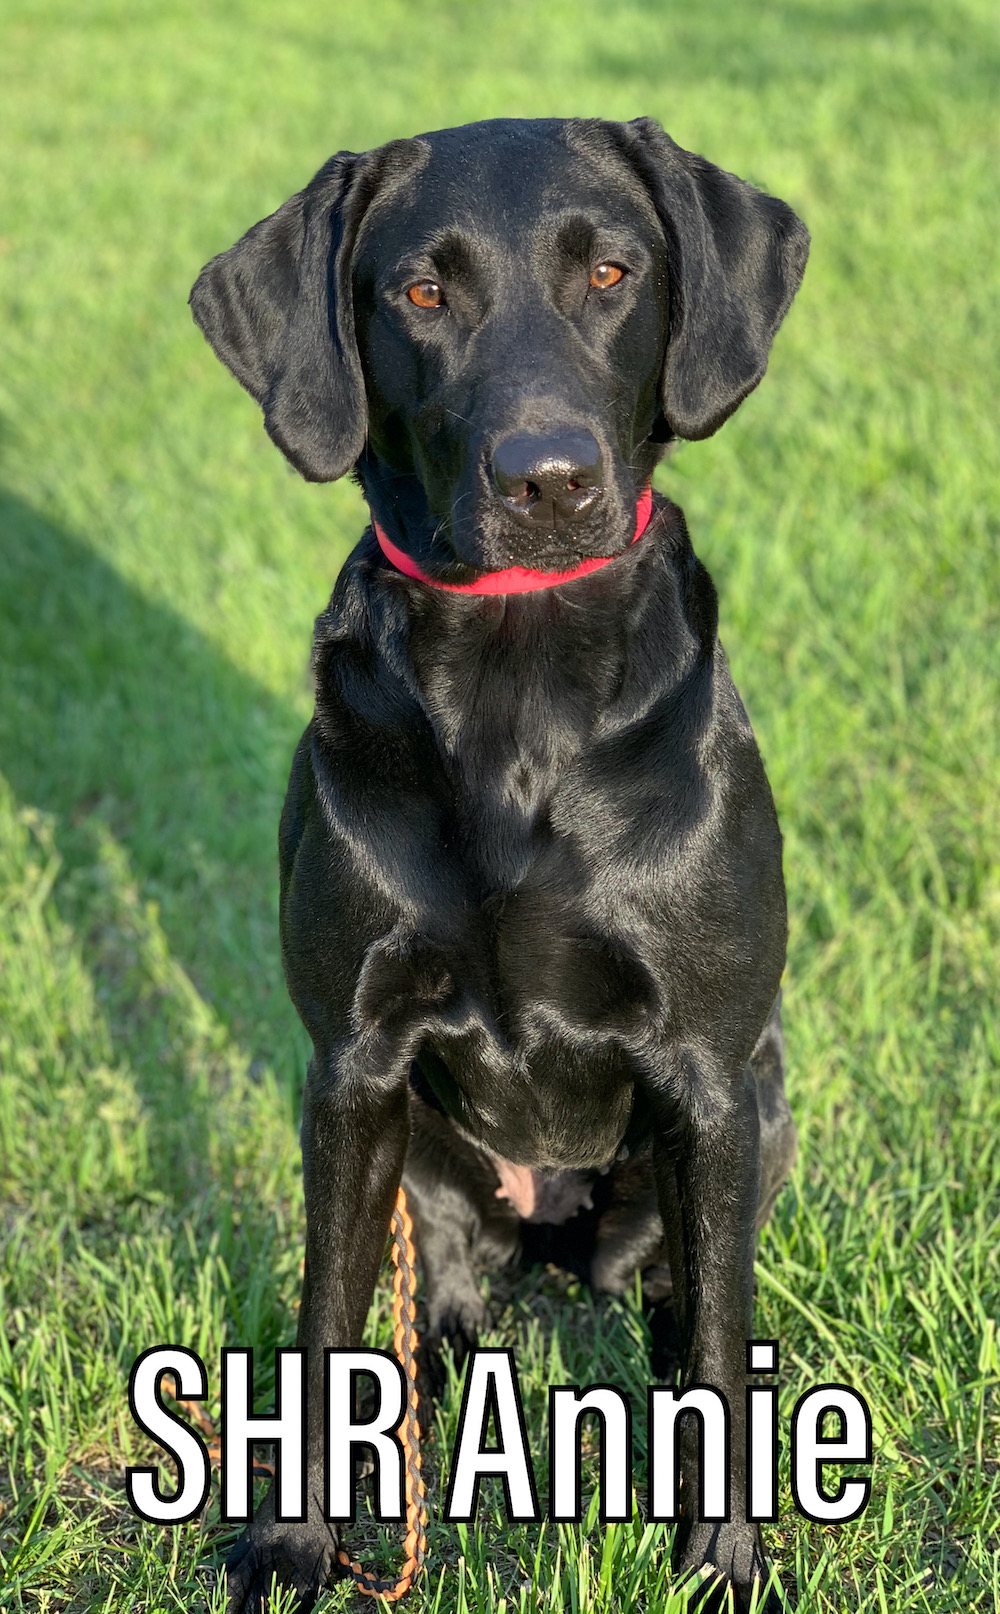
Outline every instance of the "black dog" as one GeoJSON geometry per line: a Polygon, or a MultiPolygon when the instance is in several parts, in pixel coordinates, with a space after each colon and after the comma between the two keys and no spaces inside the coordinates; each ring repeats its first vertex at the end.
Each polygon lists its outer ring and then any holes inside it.
{"type": "Polygon", "coordinates": [[[546,1219],[591,1230],[594,1286],[618,1290],[644,1265],[678,1308],[685,1379],[718,1386],[732,1409],[732,1522],[698,1522],[696,1431],[685,1432],[678,1568],[716,1567],[743,1609],[766,1568],[757,1527],[746,1522],[743,1411],[755,1236],[793,1157],[796,1135],[784,1095],[778,993],[787,939],[780,834],[763,766],[717,639],[717,598],[676,507],[659,496],[640,538],[636,512],[666,441],[711,435],[763,377],[771,342],[803,275],[809,235],[788,207],[675,145],[650,119],[624,125],[587,120],[484,123],[331,158],[310,185],[205,268],[191,296],[196,319],[220,357],[263,406],[268,433],[307,479],[358,475],[376,522],[349,557],[315,635],[316,713],[296,753],[280,834],[283,956],[290,992],[315,1045],[302,1119],[308,1243],[298,1343],[310,1349],[310,1519],[279,1525],[267,1498],[229,1561],[231,1610],[254,1607],[273,1569],[311,1605],[330,1573],[337,1535],[320,1517],[323,1347],[359,1344],[401,1177],[413,1208],[433,1334],[465,1347],[483,1321],[475,1265],[505,1259],[546,1219]],[[579,574],[574,581],[512,593],[509,569],[579,574]]]}

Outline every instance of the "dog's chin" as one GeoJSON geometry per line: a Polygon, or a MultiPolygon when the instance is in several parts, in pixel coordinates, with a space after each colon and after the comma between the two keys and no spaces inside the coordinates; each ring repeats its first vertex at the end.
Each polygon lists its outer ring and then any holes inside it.
{"type": "Polygon", "coordinates": [[[549,529],[512,518],[494,508],[454,524],[445,536],[455,561],[472,572],[491,572],[517,567],[540,572],[560,572],[572,569],[589,560],[613,558],[627,548],[635,535],[635,511],[619,499],[603,498],[584,520],[549,529]]]}

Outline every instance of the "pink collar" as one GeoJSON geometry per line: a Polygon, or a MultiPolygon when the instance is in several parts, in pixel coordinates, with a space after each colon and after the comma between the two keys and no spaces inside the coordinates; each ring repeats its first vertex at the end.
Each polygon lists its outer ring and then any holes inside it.
{"type": "MultiPolygon", "coordinates": [[[[591,558],[568,570],[560,572],[536,571],[517,566],[483,574],[472,582],[455,584],[443,582],[424,573],[412,558],[393,544],[379,524],[373,518],[373,526],[379,544],[386,558],[402,573],[439,589],[468,594],[484,595],[505,594],[537,591],[573,581],[602,567],[617,556],[591,558]]],[[[636,542],[646,529],[652,514],[652,491],[648,485],[637,500],[636,530],[630,543],[636,542]]]]}

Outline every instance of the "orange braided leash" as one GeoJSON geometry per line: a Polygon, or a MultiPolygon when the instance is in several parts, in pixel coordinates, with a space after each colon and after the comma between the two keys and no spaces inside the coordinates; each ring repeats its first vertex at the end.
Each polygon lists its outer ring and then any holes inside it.
{"type": "Polygon", "coordinates": [[[407,1378],[406,1411],[399,1432],[405,1458],[404,1487],[407,1529],[404,1541],[405,1557],[401,1572],[395,1581],[379,1579],[368,1573],[342,1548],[338,1549],[338,1562],[354,1580],[358,1590],[364,1594],[396,1601],[408,1591],[419,1574],[425,1560],[427,1511],[425,1489],[421,1473],[420,1432],[417,1415],[419,1398],[416,1387],[415,1262],[412,1222],[407,1209],[405,1192],[400,1184],[391,1223],[393,1237],[392,1258],[395,1267],[393,1282],[394,1349],[407,1378]]]}
{"type": "MultiPolygon", "coordinates": [[[[364,1570],[343,1548],[338,1549],[338,1563],[353,1578],[359,1592],[393,1601],[403,1597],[418,1576],[425,1560],[427,1511],[425,1488],[421,1473],[416,1354],[418,1339],[415,1327],[415,1252],[412,1223],[407,1209],[404,1188],[400,1185],[390,1226],[393,1237],[392,1258],[395,1266],[393,1289],[394,1349],[407,1378],[407,1399],[405,1415],[399,1431],[406,1461],[404,1484],[407,1529],[404,1542],[406,1556],[398,1579],[382,1581],[364,1570]]],[[[175,1380],[173,1399],[195,1419],[207,1439],[210,1461],[217,1467],[221,1456],[220,1441],[214,1426],[200,1402],[179,1397],[175,1380]]],[[[252,1471],[257,1477],[274,1476],[274,1464],[255,1460],[252,1471]]]]}

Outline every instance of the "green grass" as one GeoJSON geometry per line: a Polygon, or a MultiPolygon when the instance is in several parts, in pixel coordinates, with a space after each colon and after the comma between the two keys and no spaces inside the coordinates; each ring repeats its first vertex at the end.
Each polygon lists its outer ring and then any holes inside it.
{"type": "MultiPolygon", "coordinates": [[[[781,1523],[767,1532],[783,1582],[806,1611],[1000,1611],[1000,1272],[1000,838],[996,220],[1000,30],[991,0],[789,0],[759,8],[724,0],[693,7],[653,0],[374,4],[7,0],[0,54],[0,321],[0,768],[0,1608],[19,1611],[220,1609],[218,1498],[204,1521],[169,1532],[140,1524],[124,1504],[123,1466],[146,1455],[123,1407],[129,1365],[143,1347],[174,1337],[216,1364],[224,1342],[256,1346],[265,1406],[272,1346],[293,1339],[302,1228],[295,1121],[307,1049],[282,987],[275,931],[275,832],[288,761],[307,712],[309,630],[363,518],[355,489],[307,487],[286,472],[251,403],[213,359],[186,315],[186,291],[202,263],[302,184],[330,152],[481,116],[568,113],[660,117],[676,138],[791,201],[813,229],[813,259],[762,388],[715,440],[683,449],[662,473],[721,589],[723,636],[764,750],[785,830],[792,927],[785,1014],[801,1159],[759,1248],[757,1329],[782,1341],[782,1416],[805,1386],[832,1378],[858,1385],[873,1405],[876,1439],[873,1502],[859,1523],[833,1530],[804,1522],[783,1486],[781,1523]]],[[[475,1531],[433,1522],[428,1590],[409,1601],[442,1614],[678,1609],[663,1527],[507,1527],[491,1495],[475,1531]]],[[[595,1303],[571,1284],[539,1272],[495,1291],[496,1343],[514,1343],[538,1452],[549,1380],[608,1378],[639,1393],[646,1376],[638,1307],[595,1303]]],[[[454,1386],[428,1450],[435,1504],[459,1403],[454,1386]]],[[[370,1318],[370,1338],[387,1339],[384,1289],[370,1318]]]]}

